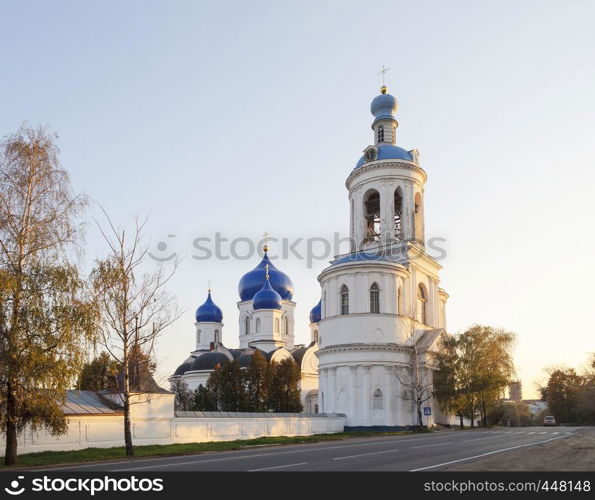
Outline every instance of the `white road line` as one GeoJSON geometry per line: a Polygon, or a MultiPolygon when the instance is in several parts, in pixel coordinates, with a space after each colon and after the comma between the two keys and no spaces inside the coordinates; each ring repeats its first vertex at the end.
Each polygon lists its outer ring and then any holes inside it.
{"type": "Polygon", "coordinates": [[[421,448],[438,446],[450,444],[452,444],[452,442],[445,442],[447,443],[443,443],[424,445],[417,446],[411,447],[415,449],[417,448],[421,448]]]}
{"type": "MultiPolygon", "coordinates": [[[[167,467],[188,464],[205,463],[223,461],[229,460],[248,459],[255,457],[259,457],[277,455],[315,451],[320,451],[353,447],[370,446],[380,444],[396,443],[396,439],[395,439],[385,441],[337,446],[330,446],[315,448],[300,448],[292,450],[268,453],[252,454],[247,455],[219,458],[208,459],[190,460],[179,462],[163,464],[156,464],[144,467],[132,467],[113,470],[116,472],[139,470],[161,467],[167,467]]],[[[414,441],[418,439],[402,439],[398,441],[399,443],[407,441],[414,441]]],[[[169,457],[179,459],[183,457],[178,456],[176,457],[169,457]]],[[[141,464],[146,461],[143,460],[138,462],[141,464]]],[[[191,455],[197,457],[202,455],[191,455]]]]}
{"type": "Polygon", "coordinates": [[[559,439],[565,436],[557,436],[559,437],[552,438],[542,441],[534,443],[530,443],[507,448],[496,450],[478,455],[473,456],[433,465],[419,468],[411,470],[410,472],[413,472],[431,469],[443,466],[465,461],[490,455],[502,452],[520,448],[542,444],[559,439]]]}
{"type": "Polygon", "coordinates": [[[333,460],[341,460],[359,457],[366,456],[375,455],[379,454],[390,453],[398,451],[398,449],[394,449],[392,450],[388,450],[376,452],[347,456],[333,458],[333,460]]]}
{"type": "Polygon", "coordinates": [[[481,440],[498,438],[505,437],[505,435],[501,435],[497,436],[490,436],[482,438],[477,438],[466,440],[460,441],[463,442],[469,442],[481,440]]]}
{"type": "Polygon", "coordinates": [[[301,463],[291,464],[264,468],[254,469],[247,471],[250,472],[256,472],[284,468],[298,466],[308,464],[305,462],[301,463]]]}
{"type": "Polygon", "coordinates": [[[555,435],[559,434],[559,432],[554,432],[551,434],[555,435]]]}
{"type": "Polygon", "coordinates": [[[540,432],[537,434],[544,435],[542,434],[547,434],[547,432],[545,431],[541,432],[540,432]]]}
{"type": "Polygon", "coordinates": [[[528,435],[532,435],[537,433],[534,431],[532,432],[528,432],[528,435]]]}

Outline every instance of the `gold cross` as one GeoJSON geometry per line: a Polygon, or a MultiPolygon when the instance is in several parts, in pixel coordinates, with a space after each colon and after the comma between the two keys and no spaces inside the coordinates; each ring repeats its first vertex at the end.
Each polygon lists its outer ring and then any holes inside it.
{"type": "Polygon", "coordinates": [[[383,64],[382,66],[382,70],[376,75],[380,75],[382,80],[382,84],[384,87],[385,83],[385,76],[388,71],[390,71],[391,68],[386,68],[383,64]]]}
{"type": "Polygon", "coordinates": [[[265,276],[266,280],[269,280],[269,264],[266,264],[265,267],[266,271],[266,275],[265,276]]]}

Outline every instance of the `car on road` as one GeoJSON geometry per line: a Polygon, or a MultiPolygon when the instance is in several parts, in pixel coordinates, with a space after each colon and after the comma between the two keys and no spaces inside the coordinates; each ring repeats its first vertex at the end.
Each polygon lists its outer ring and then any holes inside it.
{"type": "Polygon", "coordinates": [[[555,426],[557,425],[554,416],[545,416],[543,422],[543,426],[555,426]]]}

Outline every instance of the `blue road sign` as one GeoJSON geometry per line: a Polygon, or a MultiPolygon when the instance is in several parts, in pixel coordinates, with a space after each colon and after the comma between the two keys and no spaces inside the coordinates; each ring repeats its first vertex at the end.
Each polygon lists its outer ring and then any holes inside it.
{"type": "Polygon", "coordinates": [[[424,412],[424,416],[430,416],[432,414],[431,409],[431,407],[424,407],[423,412],[424,412]]]}

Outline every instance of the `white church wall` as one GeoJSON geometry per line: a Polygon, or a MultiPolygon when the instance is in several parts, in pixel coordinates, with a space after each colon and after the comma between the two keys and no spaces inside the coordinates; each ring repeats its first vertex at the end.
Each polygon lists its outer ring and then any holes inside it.
{"type": "MultiPolygon", "coordinates": [[[[346,417],[338,415],[319,416],[309,416],[302,414],[289,414],[252,417],[229,414],[229,417],[220,417],[134,418],[132,422],[133,441],[135,445],[164,444],[218,441],[227,441],[272,436],[302,436],[343,432],[346,417]]],[[[124,446],[123,415],[111,416],[92,415],[94,416],[68,416],[68,429],[66,434],[61,436],[52,436],[44,431],[33,432],[28,426],[18,437],[18,454],[46,451],[61,451],[76,450],[94,447],[104,448],[124,446]]],[[[0,439],[0,457],[4,454],[5,443],[0,439]]]]}

